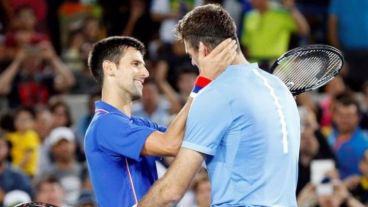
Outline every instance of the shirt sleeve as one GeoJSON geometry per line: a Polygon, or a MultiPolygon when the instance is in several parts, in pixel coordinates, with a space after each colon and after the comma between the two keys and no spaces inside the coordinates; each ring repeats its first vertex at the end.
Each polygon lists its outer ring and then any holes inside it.
{"type": "Polygon", "coordinates": [[[123,156],[139,161],[140,159],[140,154],[143,148],[145,142],[148,137],[155,129],[146,126],[142,126],[135,124],[128,119],[119,116],[114,114],[109,114],[101,118],[101,122],[97,125],[96,132],[98,143],[101,147],[101,149],[115,156],[123,156]]]}
{"type": "Polygon", "coordinates": [[[135,119],[136,121],[141,123],[141,124],[146,126],[157,130],[161,132],[166,132],[167,128],[161,125],[159,125],[156,123],[144,118],[139,117],[135,117],[135,119]]]}
{"type": "Polygon", "coordinates": [[[232,114],[230,109],[230,105],[227,98],[218,92],[213,90],[211,91],[204,91],[195,98],[190,109],[186,125],[186,129],[184,139],[182,146],[183,147],[196,151],[209,155],[214,155],[216,150],[222,139],[226,133],[232,121],[232,114]]]}

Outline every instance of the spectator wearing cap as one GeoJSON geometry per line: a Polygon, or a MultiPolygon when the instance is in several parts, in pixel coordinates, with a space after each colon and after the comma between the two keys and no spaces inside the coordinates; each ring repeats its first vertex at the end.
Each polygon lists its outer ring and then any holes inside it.
{"type": "Polygon", "coordinates": [[[8,192],[4,197],[4,207],[12,207],[18,204],[22,203],[26,203],[31,202],[31,198],[30,197],[26,192],[19,190],[15,190],[8,192]]]}
{"type": "Polygon", "coordinates": [[[77,202],[81,187],[81,181],[82,167],[77,161],[75,157],[75,152],[76,146],[75,141],[75,136],[73,132],[70,128],[64,127],[58,127],[52,130],[48,138],[48,142],[53,160],[49,169],[46,169],[45,172],[41,173],[41,177],[52,175],[56,177],[59,181],[65,192],[65,200],[68,205],[72,205],[74,206],[77,202]]]}
{"type": "Polygon", "coordinates": [[[78,203],[77,207],[95,207],[97,206],[96,203],[95,197],[93,193],[88,191],[85,191],[81,192],[81,193],[79,197],[78,202],[78,203]]]}

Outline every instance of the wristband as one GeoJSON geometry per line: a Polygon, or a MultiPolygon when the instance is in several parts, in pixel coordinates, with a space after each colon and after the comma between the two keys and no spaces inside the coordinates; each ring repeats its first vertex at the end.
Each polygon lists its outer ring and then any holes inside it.
{"type": "Polygon", "coordinates": [[[195,98],[199,91],[209,84],[212,80],[209,79],[203,76],[198,76],[195,82],[192,92],[190,93],[190,97],[195,98]]]}

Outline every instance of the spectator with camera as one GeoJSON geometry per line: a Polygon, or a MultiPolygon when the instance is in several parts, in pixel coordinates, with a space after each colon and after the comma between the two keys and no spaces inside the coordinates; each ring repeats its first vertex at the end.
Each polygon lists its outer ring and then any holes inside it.
{"type": "Polygon", "coordinates": [[[50,96],[56,93],[61,93],[67,91],[75,82],[74,76],[68,68],[67,68],[56,54],[50,42],[46,41],[43,41],[36,45],[29,45],[20,49],[12,62],[0,75],[0,95],[7,95],[8,99],[8,104],[11,109],[20,106],[18,105],[33,107],[39,104],[46,104],[50,96]]]}

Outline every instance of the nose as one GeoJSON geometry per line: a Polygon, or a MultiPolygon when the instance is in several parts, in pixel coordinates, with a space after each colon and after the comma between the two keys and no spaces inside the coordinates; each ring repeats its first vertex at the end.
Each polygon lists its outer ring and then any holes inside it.
{"type": "Polygon", "coordinates": [[[144,76],[144,78],[148,78],[149,76],[149,72],[146,67],[143,67],[142,71],[144,76]]]}

